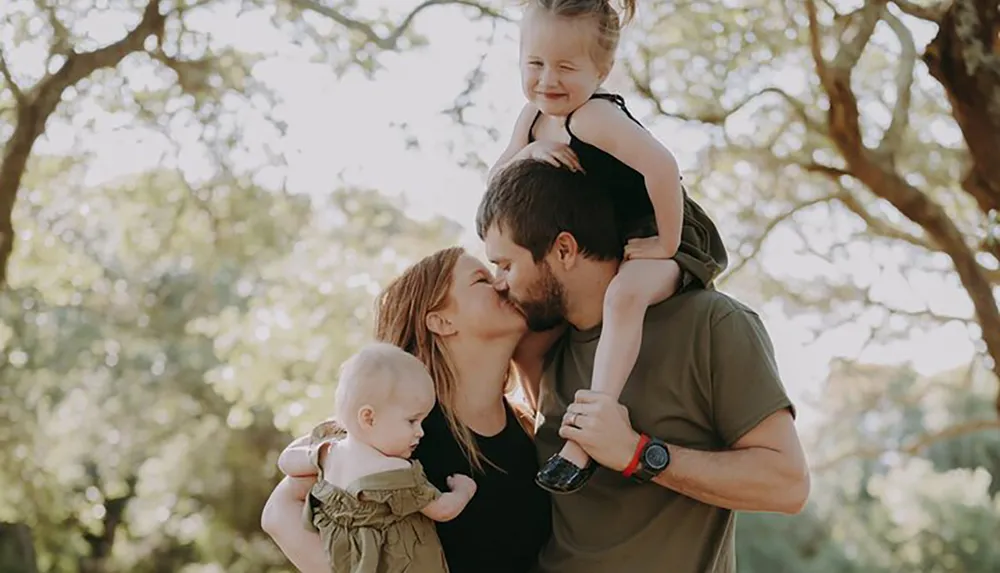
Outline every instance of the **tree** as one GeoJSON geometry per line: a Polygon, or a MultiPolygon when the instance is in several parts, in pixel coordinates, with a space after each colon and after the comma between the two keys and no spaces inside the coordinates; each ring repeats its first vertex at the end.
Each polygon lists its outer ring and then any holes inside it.
{"type": "MultiPolygon", "coordinates": [[[[781,302],[792,310],[820,314],[826,328],[852,322],[867,324],[874,341],[885,342],[921,328],[956,322],[967,327],[987,365],[1000,376],[1000,313],[996,291],[1000,283],[1000,215],[996,149],[1000,148],[1000,57],[997,52],[1000,18],[991,0],[944,0],[932,2],[865,0],[854,11],[832,1],[799,3],[735,0],[721,4],[700,0],[649,3],[641,6],[639,23],[626,34],[621,61],[634,91],[651,105],[653,121],[699,125],[708,140],[697,168],[688,175],[692,191],[724,225],[734,258],[730,286],[742,294],[781,302]],[[941,301],[914,300],[903,305],[880,294],[893,273],[926,290],[938,285],[964,294],[971,308],[943,309],[941,301]],[[809,277],[773,271],[768,261],[768,238],[789,237],[805,267],[821,267],[809,277]],[[882,276],[860,278],[840,269],[874,265],[882,276]]],[[[394,24],[362,17],[348,4],[299,1],[295,5],[332,19],[356,41],[374,68],[379,51],[407,49],[418,14],[427,9],[451,4],[503,23],[509,19],[486,2],[446,1],[421,3],[394,24]]],[[[456,119],[461,120],[483,78],[479,69],[470,72],[470,87],[456,99],[456,119]]]]}
{"type": "Polygon", "coordinates": [[[0,295],[0,477],[0,535],[0,569],[57,572],[173,572],[201,562],[236,572],[283,571],[286,562],[258,527],[261,507],[277,480],[276,455],[292,439],[287,429],[305,427],[330,415],[337,364],[370,337],[367,314],[375,289],[415,257],[454,241],[455,224],[440,220],[417,222],[404,216],[405,207],[366,189],[338,189],[323,201],[250,186],[233,187],[203,203],[174,172],[156,170],[97,187],[81,186],[79,174],[60,158],[35,158],[14,216],[23,223],[20,244],[11,262],[18,284],[0,295]]]}
{"type": "Polygon", "coordinates": [[[774,288],[771,293],[800,308],[830,309],[829,300],[838,301],[852,314],[843,321],[879,315],[886,330],[901,334],[914,325],[910,319],[939,322],[969,320],[936,310],[934,302],[908,308],[878,297],[876,280],[846,277],[830,281],[836,266],[870,264],[879,252],[910,259],[892,270],[917,281],[923,273],[955,277],[969,299],[985,357],[995,374],[1000,374],[1000,313],[995,290],[1000,281],[1000,238],[997,233],[998,184],[996,155],[1000,134],[1000,61],[995,48],[1000,22],[994,1],[957,0],[926,7],[903,1],[866,0],[859,9],[841,14],[837,4],[738,2],[722,13],[698,1],[653,6],[628,67],[636,89],[650,101],[659,115],[707,124],[714,130],[699,182],[716,203],[731,200],[744,231],[736,237],[741,268],[773,232],[793,228],[804,235],[797,239],[824,276],[821,280],[793,281],[790,288],[774,288]],[[914,35],[927,22],[937,26],[936,34],[920,57],[914,35]]]}
{"type": "MultiPolygon", "coordinates": [[[[86,28],[86,11],[72,12],[53,0],[21,0],[4,5],[4,40],[0,42],[0,133],[5,141],[0,158],[0,285],[7,284],[7,264],[15,243],[16,229],[10,217],[33,151],[54,124],[65,124],[85,106],[97,105],[110,112],[127,112],[168,143],[177,161],[178,132],[193,129],[200,133],[183,141],[183,146],[201,146],[215,176],[192,182],[201,196],[230,183],[237,176],[255,171],[230,155],[231,150],[245,144],[247,130],[264,129],[259,123],[265,121],[280,134],[284,124],[271,115],[276,103],[267,85],[255,79],[251,69],[264,55],[217,42],[198,22],[199,17],[235,9],[271,16],[276,28],[304,41],[310,51],[331,61],[340,71],[356,66],[372,71],[377,67],[376,56],[384,50],[402,50],[422,41],[410,28],[418,13],[441,4],[471,7],[481,16],[501,18],[500,12],[469,0],[433,0],[420,4],[382,35],[383,24],[350,17],[352,1],[337,9],[309,0],[181,0],[167,3],[160,0],[112,0],[104,11],[126,20],[128,29],[106,43],[94,38],[86,28]],[[31,67],[39,50],[45,52],[44,65],[31,67]],[[255,116],[255,125],[246,127],[247,115],[255,116]]],[[[253,151],[264,152],[272,172],[280,166],[281,158],[270,145],[257,145],[253,151]]],[[[82,140],[91,134],[76,123],[72,134],[82,140]]]]}

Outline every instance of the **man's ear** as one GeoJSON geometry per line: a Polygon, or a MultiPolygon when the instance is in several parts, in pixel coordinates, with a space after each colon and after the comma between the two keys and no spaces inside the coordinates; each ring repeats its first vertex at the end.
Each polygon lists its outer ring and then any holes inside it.
{"type": "Polygon", "coordinates": [[[550,251],[557,263],[565,270],[571,269],[576,263],[580,254],[578,244],[573,235],[564,231],[558,234],[550,251]]]}
{"type": "Polygon", "coordinates": [[[428,313],[425,319],[425,326],[432,332],[440,336],[449,336],[455,334],[457,330],[451,321],[441,313],[436,311],[434,312],[428,313]]]}
{"type": "Polygon", "coordinates": [[[358,412],[358,422],[361,427],[368,429],[374,426],[375,422],[375,417],[374,408],[370,405],[363,405],[358,412]]]}

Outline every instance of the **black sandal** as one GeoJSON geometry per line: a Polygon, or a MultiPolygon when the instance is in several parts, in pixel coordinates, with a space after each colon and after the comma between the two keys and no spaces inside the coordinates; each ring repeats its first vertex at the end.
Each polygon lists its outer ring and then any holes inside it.
{"type": "Polygon", "coordinates": [[[548,459],[536,475],[535,481],[538,486],[554,494],[569,494],[580,490],[595,472],[598,465],[591,460],[585,468],[580,468],[560,455],[556,454],[548,459]]]}

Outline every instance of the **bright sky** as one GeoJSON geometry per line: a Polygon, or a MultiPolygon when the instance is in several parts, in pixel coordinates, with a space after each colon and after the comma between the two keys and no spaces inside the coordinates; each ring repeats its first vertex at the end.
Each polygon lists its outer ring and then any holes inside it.
{"type": "MultiPolygon", "coordinates": [[[[470,226],[483,188],[482,174],[455,165],[467,134],[441,111],[449,107],[485,47],[480,38],[489,34],[489,25],[471,25],[465,14],[450,7],[427,10],[418,22],[421,32],[435,31],[427,47],[383,58],[384,68],[373,81],[353,72],[338,78],[327,64],[309,62],[306,55],[278,33],[264,16],[236,19],[235,12],[219,11],[200,22],[200,27],[212,29],[217,41],[281,54],[256,68],[257,76],[277,88],[286,102],[278,112],[289,125],[290,185],[298,192],[324,194],[344,182],[379,189],[386,193],[403,196],[416,216],[444,215],[466,225],[465,245],[475,252],[482,252],[470,226]],[[421,140],[420,149],[408,148],[401,125],[421,140]],[[457,152],[449,152],[448,145],[458,145],[457,152]]],[[[816,390],[825,378],[831,356],[856,356],[867,330],[852,324],[827,332],[818,341],[810,342],[806,328],[812,318],[788,316],[776,305],[760,309],[776,345],[780,367],[794,399],[816,390]]],[[[473,122],[498,128],[505,142],[522,101],[517,73],[515,28],[502,26],[487,60],[487,82],[477,96],[477,108],[469,114],[473,122]]],[[[920,372],[931,373],[967,363],[973,350],[964,326],[955,324],[927,333],[919,333],[891,347],[868,351],[863,357],[880,362],[911,360],[920,372]]],[[[153,141],[138,138],[119,124],[84,142],[98,154],[89,178],[95,183],[152,166],[160,160],[162,149],[153,141]]],[[[888,276],[880,281],[881,295],[900,305],[920,308],[922,301],[933,300],[945,312],[967,315],[972,311],[961,289],[927,280],[914,287],[888,276]]],[[[794,235],[776,235],[770,242],[764,261],[771,268],[806,276],[826,272],[815,263],[795,256],[787,245],[795,243],[794,235]]],[[[706,140],[696,127],[667,130],[666,126],[654,126],[654,132],[664,141],[685,142],[685,147],[672,146],[684,169],[694,168],[696,147],[706,140]]],[[[93,15],[85,25],[98,41],[111,41],[121,35],[124,19],[93,15]]],[[[490,159],[499,155],[503,142],[489,143],[480,135],[473,144],[490,159]]],[[[25,46],[14,54],[20,64],[40,63],[38,47],[25,46]]],[[[366,0],[365,7],[381,5],[401,13],[416,2],[366,0]]],[[[46,152],[64,147],[72,140],[50,131],[46,152]]],[[[875,268],[848,269],[859,278],[869,277],[875,268]]],[[[813,415],[806,407],[799,420],[807,424],[813,415]]],[[[197,168],[195,157],[186,165],[197,168]]]]}

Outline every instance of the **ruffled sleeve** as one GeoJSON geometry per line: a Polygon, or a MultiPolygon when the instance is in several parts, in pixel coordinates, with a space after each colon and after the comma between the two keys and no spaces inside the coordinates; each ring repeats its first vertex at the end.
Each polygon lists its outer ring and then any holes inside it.
{"type": "Polygon", "coordinates": [[[379,500],[388,504],[392,513],[400,517],[404,517],[422,510],[429,504],[438,499],[443,494],[427,478],[419,461],[414,461],[412,466],[408,471],[407,482],[404,487],[395,488],[378,492],[368,492],[382,498],[379,500]]]}

